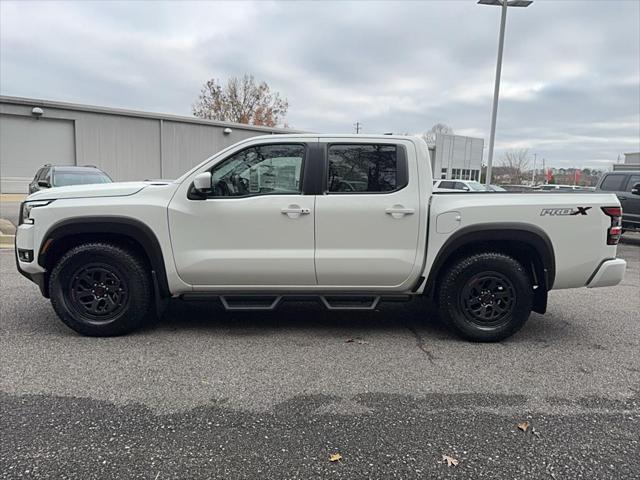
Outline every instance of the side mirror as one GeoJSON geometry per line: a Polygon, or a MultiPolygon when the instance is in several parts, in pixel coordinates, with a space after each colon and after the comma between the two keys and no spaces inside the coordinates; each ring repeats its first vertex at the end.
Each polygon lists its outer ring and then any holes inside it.
{"type": "Polygon", "coordinates": [[[46,188],[51,188],[51,186],[49,182],[43,180],[39,180],[37,183],[39,187],[46,188]]]}
{"type": "Polygon", "coordinates": [[[631,190],[631,193],[636,195],[640,195],[640,183],[635,183],[637,184],[634,184],[631,190]]]}
{"type": "Polygon", "coordinates": [[[210,191],[212,187],[212,177],[211,172],[202,172],[195,176],[193,183],[195,190],[202,193],[210,191]]]}

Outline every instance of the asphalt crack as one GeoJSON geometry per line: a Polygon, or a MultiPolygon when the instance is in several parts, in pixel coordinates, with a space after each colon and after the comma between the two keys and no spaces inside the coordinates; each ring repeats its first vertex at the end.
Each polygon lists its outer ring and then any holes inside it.
{"type": "Polygon", "coordinates": [[[416,342],[416,346],[426,355],[432,365],[436,364],[437,357],[426,347],[424,338],[420,335],[415,327],[407,324],[406,328],[412,333],[415,338],[416,342]]]}

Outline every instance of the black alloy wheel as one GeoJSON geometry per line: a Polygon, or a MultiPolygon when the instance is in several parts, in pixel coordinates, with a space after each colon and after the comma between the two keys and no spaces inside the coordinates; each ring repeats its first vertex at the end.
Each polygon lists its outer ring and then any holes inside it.
{"type": "Polygon", "coordinates": [[[50,275],[49,284],[51,302],[54,309],[63,322],[78,333],[91,336],[112,336],[126,334],[142,326],[145,321],[152,318],[153,291],[149,266],[142,254],[127,246],[100,242],[91,242],[73,247],[58,260],[50,275]]]}
{"type": "Polygon", "coordinates": [[[531,275],[518,260],[507,254],[500,252],[480,252],[456,259],[446,266],[444,272],[438,280],[436,298],[439,316],[444,320],[462,337],[474,341],[487,342],[500,341],[514,334],[522,327],[529,317],[532,309],[534,292],[531,275]]]}
{"type": "Polygon", "coordinates": [[[100,263],[91,263],[77,270],[71,277],[69,288],[69,297],[71,305],[77,313],[87,317],[87,321],[102,323],[110,320],[124,309],[129,299],[129,287],[121,272],[111,265],[100,263]]]}
{"type": "Polygon", "coordinates": [[[507,322],[517,301],[516,292],[512,282],[504,275],[497,272],[488,272],[478,274],[469,279],[463,288],[460,297],[460,307],[466,317],[480,328],[495,328],[507,322]]]}

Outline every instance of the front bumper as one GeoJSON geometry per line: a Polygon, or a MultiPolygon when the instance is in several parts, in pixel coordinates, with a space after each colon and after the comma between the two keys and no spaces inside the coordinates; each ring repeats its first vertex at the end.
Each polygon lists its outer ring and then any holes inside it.
{"type": "Polygon", "coordinates": [[[46,298],[49,298],[49,295],[47,281],[47,276],[45,271],[32,273],[26,271],[21,268],[21,263],[18,257],[18,248],[15,246],[14,251],[15,259],[18,272],[38,286],[42,295],[46,298]]]}
{"type": "Polygon", "coordinates": [[[613,286],[619,284],[624,278],[626,267],[626,261],[622,259],[611,259],[609,260],[605,260],[598,268],[591,277],[587,284],[588,288],[604,287],[613,286]]]}
{"type": "Polygon", "coordinates": [[[18,272],[31,281],[37,284],[43,296],[49,298],[48,287],[48,275],[44,268],[38,264],[35,246],[33,225],[23,225],[19,226],[17,230],[14,251],[16,265],[18,272]],[[31,252],[31,261],[24,261],[24,252],[31,252]],[[21,259],[18,254],[19,250],[23,255],[21,259]]]}

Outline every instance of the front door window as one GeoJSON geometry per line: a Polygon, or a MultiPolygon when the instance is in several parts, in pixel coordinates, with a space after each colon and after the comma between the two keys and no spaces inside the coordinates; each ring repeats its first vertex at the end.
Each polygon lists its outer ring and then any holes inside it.
{"type": "Polygon", "coordinates": [[[303,145],[290,144],[257,146],[244,150],[234,155],[212,169],[212,191],[209,197],[241,197],[274,194],[300,194],[302,173],[305,149],[303,145]]]}

